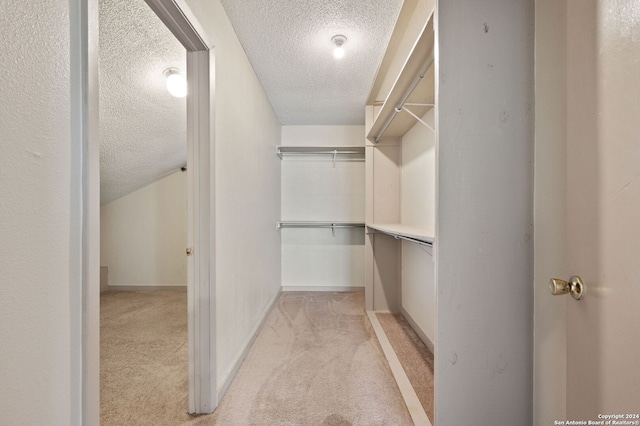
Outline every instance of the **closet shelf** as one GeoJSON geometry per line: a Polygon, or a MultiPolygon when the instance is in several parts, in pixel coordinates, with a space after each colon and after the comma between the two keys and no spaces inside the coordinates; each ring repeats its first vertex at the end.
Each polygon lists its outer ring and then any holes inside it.
{"type": "Polygon", "coordinates": [[[371,128],[367,137],[373,143],[402,137],[418,121],[434,130],[420,119],[429,109],[433,108],[435,100],[434,67],[434,31],[433,22],[434,18],[432,14],[415,44],[371,128]]]}
{"type": "Polygon", "coordinates": [[[348,155],[357,158],[364,159],[365,151],[365,147],[363,146],[316,146],[286,146],[282,145],[276,147],[276,154],[282,159],[284,155],[348,155]]]}
{"type": "Polygon", "coordinates": [[[385,224],[369,223],[365,225],[370,229],[398,238],[425,245],[431,245],[435,242],[434,233],[425,228],[418,227],[399,224],[385,224]]]}

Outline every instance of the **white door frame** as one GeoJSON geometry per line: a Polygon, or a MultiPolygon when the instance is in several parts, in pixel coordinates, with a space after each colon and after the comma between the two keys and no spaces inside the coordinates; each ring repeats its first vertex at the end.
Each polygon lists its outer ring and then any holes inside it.
{"type": "MultiPolygon", "coordinates": [[[[212,43],[184,0],[145,0],[187,50],[187,79],[189,86],[187,101],[188,222],[193,225],[188,231],[187,244],[193,248],[193,256],[188,257],[189,268],[192,272],[188,278],[189,378],[189,413],[211,413],[217,406],[215,332],[215,246],[213,238],[214,220],[214,124],[215,62],[212,43]]],[[[79,144],[82,150],[82,289],[72,289],[72,299],[82,300],[81,336],[79,340],[82,351],[82,362],[73,374],[78,394],[72,408],[81,418],[77,424],[98,425],[100,413],[99,359],[100,355],[99,320],[100,302],[99,293],[100,213],[99,191],[98,82],[98,0],[74,0],[71,9],[72,70],[71,86],[77,90],[72,95],[72,127],[77,129],[79,144]]]]}
{"type": "Polygon", "coordinates": [[[188,184],[188,228],[187,245],[193,249],[193,255],[188,258],[188,271],[192,272],[188,278],[189,390],[189,413],[210,413],[217,407],[215,335],[215,247],[213,236],[215,197],[211,196],[214,186],[214,149],[214,113],[215,61],[212,43],[195,17],[183,0],[144,0],[187,50],[187,80],[189,87],[187,99],[187,162],[188,184]]]}

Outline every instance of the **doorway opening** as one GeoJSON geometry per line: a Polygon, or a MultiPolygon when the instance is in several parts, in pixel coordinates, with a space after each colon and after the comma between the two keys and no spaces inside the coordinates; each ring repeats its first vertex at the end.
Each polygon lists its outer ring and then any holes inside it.
{"type": "MultiPolygon", "coordinates": [[[[210,385],[215,382],[215,324],[211,324],[214,308],[210,303],[215,287],[211,272],[215,260],[211,248],[211,191],[214,186],[212,173],[213,117],[214,60],[211,43],[192,13],[182,2],[154,0],[146,2],[187,51],[186,58],[187,80],[190,87],[187,101],[187,247],[191,248],[193,255],[187,258],[188,386],[188,412],[193,413],[210,413],[217,405],[217,395],[210,385]]],[[[82,203],[83,231],[82,262],[83,280],[78,296],[83,305],[79,326],[82,330],[82,348],[79,387],[83,423],[98,424],[100,415],[100,341],[99,253],[100,243],[100,207],[99,192],[100,172],[98,124],[98,1],[93,0],[86,4],[77,3],[74,7],[75,31],[82,42],[78,46],[75,82],[79,89],[76,120],[82,128],[80,143],[83,152],[82,203]]]]}

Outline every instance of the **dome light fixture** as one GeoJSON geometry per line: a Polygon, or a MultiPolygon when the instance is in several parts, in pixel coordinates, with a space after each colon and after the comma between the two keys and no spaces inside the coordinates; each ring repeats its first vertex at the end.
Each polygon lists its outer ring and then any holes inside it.
{"type": "Polygon", "coordinates": [[[179,98],[185,97],[187,94],[187,83],[184,77],[180,73],[179,69],[175,68],[167,68],[164,72],[166,79],[166,87],[169,93],[173,96],[179,98]]]}
{"type": "Polygon", "coordinates": [[[339,59],[343,58],[345,54],[344,48],[342,47],[344,43],[346,43],[347,39],[346,36],[342,35],[336,35],[331,38],[332,43],[336,46],[334,50],[333,49],[333,54],[334,58],[339,59]]]}

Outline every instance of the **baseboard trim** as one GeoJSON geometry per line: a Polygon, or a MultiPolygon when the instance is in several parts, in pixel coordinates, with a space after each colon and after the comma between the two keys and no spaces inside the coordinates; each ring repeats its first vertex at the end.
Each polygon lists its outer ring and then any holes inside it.
{"type": "Polygon", "coordinates": [[[364,291],[364,286],[282,286],[282,292],[345,292],[364,291]]]}
{"type": "Polygon", "coordinates": [[[224,379],[221,386],[217,389],[218,404],[221,402],[247,355],[270,314],[276,305],[282,292],[281,288],[268,304],[264,311],[262,312],[261,317],[240,354],[236,358],[234,366],[224,379]]]}
{"type": "Polygon", "coordinates": [[[137,286],[115,286],[109,285],[106,291],[157,291],[161,290],[170,291],[187,291],[187,285],[178,285],[156,286],[145,285],[137,286]]]}
{"type": "Polygon", "coordinates": [[[400,311],[411,327],[418,336],[429,349],[433,354],[435,346],[429,337],[424,333],[411,316],[405,309],[401,307],[400,311]]]}

